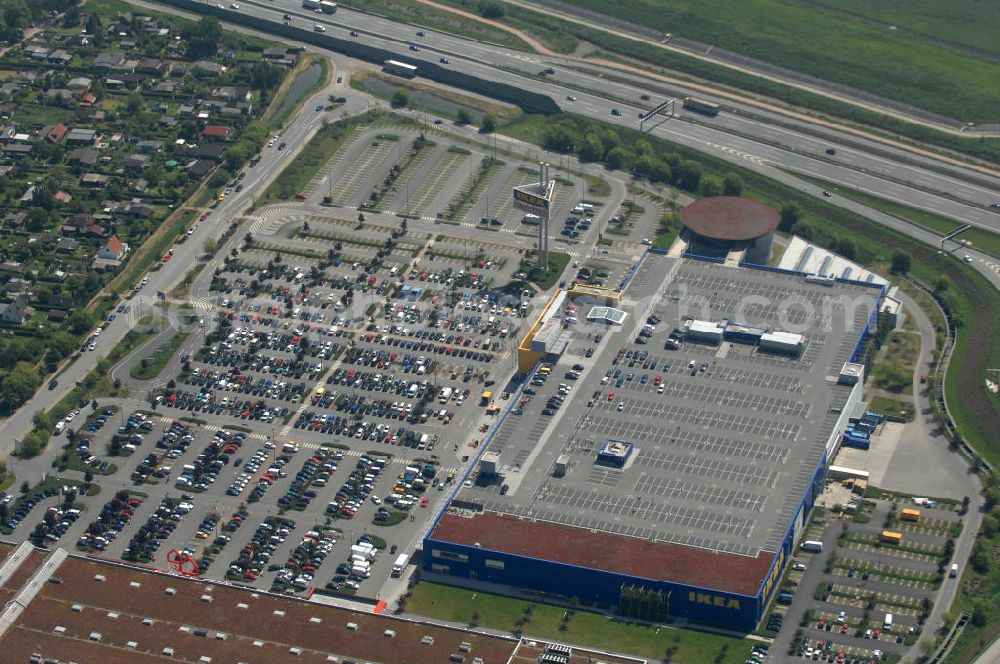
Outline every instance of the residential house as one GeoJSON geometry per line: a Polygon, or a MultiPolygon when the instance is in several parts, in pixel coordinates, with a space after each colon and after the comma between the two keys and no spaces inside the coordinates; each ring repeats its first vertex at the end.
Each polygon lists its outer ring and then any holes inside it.
{"type": "Polygon", "coordinates": [[[155,211],[155,207],[151,204],[139,201],[131,203],[128,207],[128,215],[135,217],[147,218],[153,215],[155,211]]]}
{"type": "Polygon", "coordinates": [[[167,72],[167,66],[162,60],[155,58],[144,58],[139,60],[138,64],[136,68],[136,73],[152,76],[163,77],[161,76],[167,72]]]}
{"type": "Polygon", "coordinates": [[[71,194],[67,192],[62,190],[58,190],[54,195],[54,199],[59,202],[65,204],[71,202],[73,198],[71,194]]]}
{"type": "Polygon", "coordinates": [[[200,179],[212,171],[217,163],[210,160],[204,159],[196,161],[187,168],[187,171],[190,178],[195,179],[200,179]]]}
{"type": "Polygon", "coordinates": [[[80,76],[82,77],[74,77],[67,82],[67,88],[73,90],[79,90],[84,91],[89,90],[93,82],[91,78],[80,76]]]}
{"type": "Polygon", "coordinates": [[[65,221],[65,223],[61,226],[60,231],[62,235],[77,235],[82,234],[88,225],[94,222],[92,215],[85,213],[79,213],[70,216],[65,221]]]}
{"type": "Polygon", "coordinates": [[[81,164],[87,166],[91,166],[97,163],[100,157],[100,152],[93,148],[78,148],[71,151],[67,156],[67,162],[81,164]]]}
{"type": "Polygon", "coordinates": [[[51,64],[62,65],[64,66],[69,64],[72,60],[73,55],[62,49],[55,49],[47,55],[47,61],[51,64]]]}
{"type": "Polygon", "coordinates": [[[113,235],[98,251],[98,257],[104,260],[115,261],[119,261],[123,259],[128,252],[129,248],[127,244],[123,243],[116,235],[113,235]]]}
{"type": "Polygon", "coordinates": [[[70,101],[74,98],[76,93],[72,90],[61,88],[52,88],[45,91],[45,95],[46,99],[51,99],[66,102],[70,101]]]}
{"type": "Polygon", "coordinates": [[[3,146],[2,152],[6,156],[14,158],[19,158],[30,154],[33,146],[29,144],[19,143],[10,143],[3,146]]]}
{"type": "Polygon", "coordinates": [[[206,125],[202,132],[205,137],[214,140],[220,140],[224,141],[229,139],[231,132],[231,128],[220,125],[213,125],[206,125]]]}
{"type": "Polygon", "coordinates": [[[207,159],[220,162],[227,146],[221,143],[204,143],[189,151],[192,157],[203,159],[207,159]]]}
{"type": "Polygon", "coordinates": [[[145,154],[130,154],[122,161],[126,171],[134,173],[139,173],[146,169],[150,165],[151,161],[150,157],[145,154]]]}
{"type": "Polygon", "coordinates": [[[50,47],[38,44],[30,44],[23,48],[23,53],[30,58],[36,60],[45,60],[52,49],[50,47]]]}
{"type": "Polygon", "coordinates": [[[21,325],[25,323],[30,316],[30,311],[26,301],[21,295],[12,302],[0,305],[0,322],[9,325],[21,325]]]}
{"type": "MultiPolygon", "coordinates": [[[[0,105],[0,121],[8,121],[12,120],[17,107],[16,102],[2,102],[0,105]]],[[[4,86],[0,87],[0,94],[12,94],[17,91],[16,89],[10,92],[5,92],[2,88],[8,86],[5,83],[4,86]]]]}
{"type": "Polygon", "coordinates": [[[161,81],[152,86],[152,92],[162,94],[173,94],[177,88],[177,83],[167,80],[169,81],[161,81]]]}
{"type": "Polygon", "coordinates": [[[141,140],[136,144],[138,149],[143,153],[147,154],[159,152],[162,146],[162,142],[157,140],[141,140]]]}
{"type": "Polygon", "coordinates": [[[205,76],[216,76],[222,74],[222,66],[215,62],[203,60],[194,62],[191,66],[193,71],[196,75],[205,76]]]}
{"type": "Polygon", "coordinates": [[[6,214],[0,222],[0,228],[10,230],[16,230],[20,228],[24,225],[27,216],[27,212],[15,212],[6,214]]]}
{"type": "Polygon", "coordinates": [[[67,254],[76,252],[79,248],[79,244],[75,239],[64,237],[58,240],[56,244],[55,251],[59,253],[67,254]]]}
{"type": "Polygon", "coordinates": [[[68,143],[82,143],[91,144],[95,141],[97,134],[96,130],[76,127],[67,132],[66,139],[68,143]]]}
{"type": "Polygon", "coordinates": [[[57,144],[65,138],[69,130],[66,126],[58,122],[57,124],[44,128],[43,132],[45,139],[54,144],[57,144]]]}
{"type": "Polygon", "coordinates": [[[97,96],[92,93],[85,93],[81,98],[78,104],[79,107],[86,108],[90,108],[94,106],[97,102],[97,96]]]}
{"type": "Polygon", "coordinates": [[[106,186],[108,181],[108,176],[102,174],[92,173],[86,173],[81,179],[81,186],[93,189],[100,188],[106,186]]]}
{"type": "Polygon", "coordinates": [[[83,233],[85,236],[97,238],[103,238],[107,236],[109,232],[103,226],[97,223],[91,223],[84,229],[83,233]]]}
{"type": "Polygon", "coordinates": [[[90,66],[91,70],[109,72],[123,63],[126,57],[118,52],[101,52],[95,57],[90,66]]]}
{"type": "Polygon", "coordinates": [[[30,297],[31,285],[27,280],[17,277],[15,277],[8,280],[8,281],[4,286],[4,294],[9,297],[14,298],[18,295],[24,294],[30,297]]]}

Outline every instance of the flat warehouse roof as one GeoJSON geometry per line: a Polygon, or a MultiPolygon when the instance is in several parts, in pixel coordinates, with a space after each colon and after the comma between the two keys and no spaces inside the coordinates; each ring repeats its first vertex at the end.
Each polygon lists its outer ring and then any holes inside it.
{"type": "MultiPolygon", "coordinates": [[[[509,415],[488,448],[500,454],[498,481],[476,480],[455,496],[461,507],[538,522],[532,538],[514,536],[505,521],[496,538],[476,535],[484,546],[494,539],[497,549],[521,554],[534,547],[540,556],[563,556],[562,543],[574,538],[562,526],[579,529],[580,537],[627,536],[663,546],[683,545],[743,559],[731,571],[749,574],[759,584],[759,564],[779,548],[818,465],[852,388],[835,383],[840,369],[850,357],[881,291],[853,284],[818,285],[792,274],[740,268],[649,254],[636,273],[619,307],[631,314],[621,328],[594,327],[605,335],[592,358],[585,359],[591,328],[577,327],[562,364],[584,363],[586,370],[554,417],[539,414],[561,376],[557,370],[520,415],[509,415]],[[664,350],[665,337],[687,317],[712,322],[726,320],[804,336],[804,350],[798,359],[759,351],[755,344],[685,342],[679,350],[664,350]],[[610,438],[634,444],[633,453],[622,469],[596,464],[597,453],[610,438]],[[652,313],[663,318],[647,345],[635,345],[636,336],[652,313]],[[553,477],[552,469],[561,454],[570,459],[565,477],[553,477]],[[646,355],[631,364],[626,354],[615,364],[620,351],[646,355]],[[547,543],[543,524],[558,524],[547,543]],[[610,371],[607,385],[600,381],[610,371]]],[[[629,574],[687,582],[698,557],[680,557],[672,546],[653,556],[631,560],[629,574]],[[654,562],[658,555],[677,562],[654,562]]],[[[479,530],[480,519],[454,519],[446,514],[431,539],[466,542],[463,529],[479,530]]],[[[733,592],[746,592],[748,583],[732,580],[733,592]]]]}

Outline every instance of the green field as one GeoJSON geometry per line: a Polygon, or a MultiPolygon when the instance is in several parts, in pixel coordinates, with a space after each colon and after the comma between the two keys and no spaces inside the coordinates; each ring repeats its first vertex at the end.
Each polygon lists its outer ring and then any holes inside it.
{"type": "Polygon", "coordinates": [[[420,581],[415,587],[406,605],[406,611],[424,616],[502,630],[521,630],[528,636],[546,638],[598,649],[622,652],[677,664],[705,664],[709,662],[720,664],[736,664],[745,661],[751,650],[751,643],[742,639],[691,630],[644,625],[581,609],[571,610],[568,622],[563,622],[567,612],[565,608],[420,581]]]}
{"type": "MultiPolygon", "coordinates": [[[[895,30],[861,16],[817,9],[817,4],[787,0],[746,0],[695,4],[681,0],[620,0],[611,4],[603,0],[568,0],[571,4],[691,39],[907,103],[965,121],[980,123],[1000,121],[1000,65],[944,45],[938,38],[924,33],[895,30]]],[[[904,4],[911,24],[932,23],[939,12],[959,17],[949,21],[947,31],[956,38],[978,44],[990,38],[995,49],[1000,28],[1000,11],[996,3],[962,0],[940,5],[926,1],[904,4]]],[[[862,0],[830,0],[826,6],[862,7],[862,0]]]]}

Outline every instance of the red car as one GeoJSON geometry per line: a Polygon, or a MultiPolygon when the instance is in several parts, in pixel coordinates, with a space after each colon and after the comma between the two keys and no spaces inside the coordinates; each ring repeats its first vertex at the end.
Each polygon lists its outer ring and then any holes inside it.
{"type": "Polygon", "coordinates": [[[169,262],[171,258],[171,255],[169,254],[165,254],[162,259],[162,262],[165,263],[169,262]]]}
{"type": "Polygon", "coordinates": [[[615,394],[613,391],[608,393],[607,400],[609,402],[613,401],[615,396],[615,394]]]}

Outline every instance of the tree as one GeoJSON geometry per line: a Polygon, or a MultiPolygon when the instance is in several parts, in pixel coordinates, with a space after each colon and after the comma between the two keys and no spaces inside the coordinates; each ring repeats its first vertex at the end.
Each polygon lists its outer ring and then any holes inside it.
{"type": "Polygon", "coordinates": [[[780,217],[779,229],[786,232],[790,232],[792,228],[799,220],[801,215],[798,205],[794,203],[787,203],[782,206],[780,217]]]}
{"type": "Polygon", "coordinates": [[[505,5],[497,0],[489,0],[491,1],[479,2],[479,13],[483,18],[490,19],[498,19],[505,16],[505,5]]]}
{"type": "Polygon", "coordinates": [[[221,44],[223,33],[219,20],[212,16],[204,16],[199,21],[192,32],[188,45],[187,56],[193,59],[197,59],[214,55],[221,44]]]}
{"type": "Polygon", "coordinates": [[[699,192],[702,197],[710,197],[719,196],[723,191],[723,184],[716,176],[703,176],[699,186],[699,192]]]}
{"type": "Polygon", "coordinates": [[[43,431],[50,431],[54,426],[51,416],[43,410],[39,410],[34,413],[32,421],[34,428],[43,431]]]}
{"type": "Polygon", "coordinates": [[[621,146],[616,146],[607,151],[606,158],[606,163],[609,168],[613,170],[627,170],[631,163],[632,157],[628,150],[621,146]]]}
{"type": "Polygon", "coordinates": [[[69,316],[67,321],[70,331],[74,334],[82,334],[88,331],[95,325],[94,316],[81,309],[78,309],[69,316]]]}
{"type": "Polygon", "coordinates": [[[497,122],[496,118],[491,114],[487,114],[483,116],[481,124],[481,133],[491,133],[496,130],[497,122]]]}
{"type": "Polygon", "coordinates": [[[842,238],[837,241],[835,252],[850,260],[854,260],[857,255],[857,245],[851,238],[842,238]]]}
{"type": "Polygon", "coordinates": [[[949,289],[950,285],[950,281],[947,277],[943,275],[939,275],[935,282],[934,287],[934,292],[938,294],[943,293],[949,289]]]}
{"type": "Polygon", "coordinates": [[[674,173],[675,184],[679,187],[690,192],[694,192],[698,191],[703,171],[701,164],[692,160],[682,160],[674,173]]]}
{"type": "Polygon", "coordinates": [[[72,28],[77,26],[80,24],[81,18],[80,12],[78,6],[74,4],[66,9],[63,20],[63,28],[72,28]]]}
{"type": "Polygon", "coordinates": [[[410,98],[407,92],[403,89],[398,89],[391,99],[391,106],[394,108],[402,108],[408,106],[410,103],[410,98]]]}
{"type": "Polygon", "coordinates": [[[985,601],[979,598],[973,599],[971,621],[974,626],[980,628],[985,627],[988,621],[988,617],[989,607],[985,601]]]}
{"type": "Polygon", "coordinates": [[[456,120],[457,124],[462,125],[467,125],[472,123],[473,119],[471,113],[465,108],[460,108],[457,112],[456,120]]]}
{"type": "Polygon", "coordinates": [[[1000,523],[996,518],[991,515],[985,515],[982,520],[981,529],[982,534],[991,538],[1000,530],[1000,523]]]}
{"type": "Polygon", "coordinates": [[[4,379],[0,391],[0,401],[8,413],[13,411],[30,398],[42,381],[37,369],[31,363],[21,361],[17,363],[4,379]]]}
{"type": "Polygon", "coordinates": [[[909,254],[900,250],[895,250],[892,256],[891,267],[891,271],[896,274],[904,274],[909,272],[911,267],[911,258],[909,254]]]}
{"type": "Polygon", "coordinates": [[[737,174],[727,173],[723,180],[723,194],[727,196],[737,196],[741,195],[743,183],[737,174]]]}

